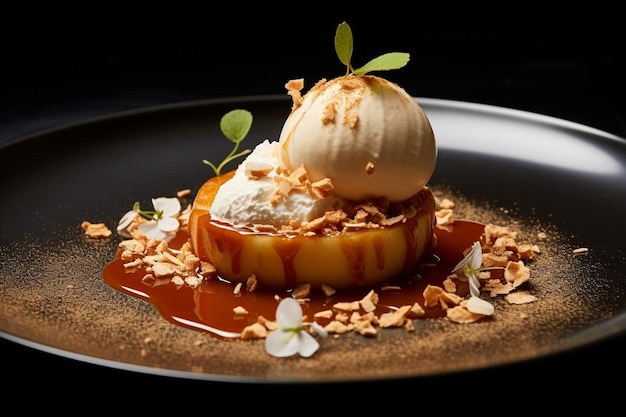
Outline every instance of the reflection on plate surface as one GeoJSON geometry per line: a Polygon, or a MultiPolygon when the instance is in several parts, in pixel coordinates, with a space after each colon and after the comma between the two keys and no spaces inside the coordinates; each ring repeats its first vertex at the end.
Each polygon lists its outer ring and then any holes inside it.
{"type": "Polygon", "coordinates": [[[618,220],[626,210],[626,181],[626,141],[587,127],[525,112],[446,100],[418,99],[430,119],[439,144],[439,159],[430,187],[451,192],[457,203],[457,213],[518,228],[543,249],[532,271],[533,288],[541,300],[528,306],[497,305],[494,320],[467,325],[454,325],[441,320],[416,320],[416,332],[388,330],[373,341],[354,334],[325,340],[315,357],[280,359],[267,356],[261,342],[225,342],[165,321],[150,304],[111,289],[101,278],[101,269],[114,258],[119,237],[95,241],[84,238],[81,221],[103,222],[112,227],[136,200],[146,203],[155,196],[170,196],[184,187],[195,191],[211,174],[201,160],[227,154],[231,148],[219,130],[219,117],[232,108],[246,108],[254,114],[254,124],[246,140],[248,147],[265,139],[276,139],[291,106],[288,98],[274,96],[186,103],[129,112],[44,132],[0,149],[0,166],[4,197],[0,210],[3,231],[0,237],[0,330],[4,337],[52,353],[102,365],[176,377],[255,382],[364,380],[442,374],[512,363],[573,349],[624,332],[626,325],[625,283],[614,272],[624,266],[626,225],[618,220]],[[573,248],[589,247],[587,255],[573,256],[573,248]],[[537,232],[547,232],[547,240],[536,241],[537,232]]]}
{"type": "MultiPolygon", "coordinates": [[[[442,112],[448,113],[446,119],[454,118],[454,123],[440,123],[438,133],[450,139],[438,145],[447,149],[484,154],[499,158],[510,158],[565,170],[612,176],[626,174],[626,169],[619,155],[613,155],[608,148],[599,147],[596,143],[589,142],[589,138],[595,136],[607,138],[611,135],[578,125],[574,127],[567,122],[552,118],[544,118],[536,114],[522,113],[515,110],[500,108],[486,108],[476,105],[476,111],[469,111],[464,103],[460,103],[461,107],[457,114],[452,115],[456,107],[455,103],[443,107],[442,112]],[[488,110],[491,116],[489,125],[485,126],[481,124],[476,128],[475,123],[481,112],[488,110]]],[[[429,116],[437,118],[437,111],[430,110],[429,116]]]]}

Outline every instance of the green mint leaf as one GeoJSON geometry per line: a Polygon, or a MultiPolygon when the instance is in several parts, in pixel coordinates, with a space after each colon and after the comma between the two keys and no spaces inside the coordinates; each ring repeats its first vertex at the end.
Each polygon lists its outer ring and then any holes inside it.
{"type": "Polygon", "coordinates": [[[410,58],[408,53],[393,52],[391,53],[387,53],[373,59],[363,66],[353,71],[357,75],[362,75],[374,71],[392,70],[404,67],[408,62],[410,58]]]}
{"type": "Polygon", "coordinates": [[[241,142],[247,135],[252,125],[253,117],[249,111],[241,109],[236,109],[224,114],[220,121],[220,128],[223,134],[230,140],[235,143],[241,142]]]}

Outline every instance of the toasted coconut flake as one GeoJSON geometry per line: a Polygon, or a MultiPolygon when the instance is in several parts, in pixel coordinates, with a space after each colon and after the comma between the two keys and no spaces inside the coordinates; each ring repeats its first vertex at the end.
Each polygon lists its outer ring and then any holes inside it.
{"type": "Polygon", "coordinates": [[[178,190],[176,194],[178,198],[184,198],[190,195],[191,193],[191,189],[187,189],[178,190]]]}
{"type": "Polygon", "coordinates": [[[483,315],[473,313],[468,310],[462,306],[455,306],[457,307],[450,308],[446,310],[446,317],[452,321],[458,323],[472,323],[477,321],[484,317],[483,315]]]}
{"type": "Polygon", "coordinates": [[[406,320],[406,314],[410,311],[411,307],[410,305],[406,305],[401,307],[396,310],[391,312],[383,313],[378,320],[380,328],[400,327],[404,325],[406,320]]]}
{"type": "Polygon", "coordinates": [[[411,307],[408,313],[407,312],[407,317],[412,318],[417,318],[422,316],[426,313],[424,309],[420,304],[416,302],[411,307]]]}
{"type": "Polygon", "coordinates": [[[302,284],[295,288],[292,292],[292,296],[297,299],[304,299],[310,296],[311,286],[310,284],[302,284]]]}
{"type": "Polygon", "coordinates": [[[240,306],[237,306],[233,308],[233,312],[237,315],[245,315],[249,313],[244,307],[240,306]]]}
{"type": "Polygon", "coordinates": [[[91,223],[87,221],[83,221],[81,224],[81,227],[84,231],[86,236],[93,238],[106,238],[112,236],[112,231],[103,223],[91,223]]]}
{"type": "Polygon", "coordinates": [[[506,266],[504,276],[507,282],[512,283],[513,287],[517,288],[522,284],[530,279],[530,269],[524,265],[523,261],[519,261],[517,262],[509,262],[506,266]]]}
{"type": "Polygon", "coordinates": [[[533,302],[538,300],[538,297],[534,296],[527,291],[519,291],[508,294],[505,298],[505,300],[511,304],[525,304],[533,302]]]}
{"type": "Polygon", "coordinates": [[[332,287],[328,285],[324,284],[322,284],[321,288],[325,295],[327,296],[331,296],[336,293],[336,290],[332,287]]]}
{"type": "Polygon", "coordinates": [[[423,292],[424,302],[424,307],[433,307],[439,304],[439,300],[444,290],[440,287],[428,284],[423,292]]]}
{"type": "Polygon", "coordinates": [[[442,226],[449,225],[453,223],[454,223],[454,214],[453,210],[449,209],[443,209],[435,211],[436,222],[438,226],[442,226]]]}
{"type": "Polygon", "coordinates": [[[485,246],[490,248],[499,237],[507,236],[517,239],[517,232],[512,231],[507,227],[496,225],[490,223],[485,226],[483,235],[485,239],[485,246]]]}
{"type": "Polygon", "coordinates": [[[442,209],[453,209],[455,208],[455,204],[452,200],[447,198],[443,198],[438,202],[438,206],[442,209]]]}
{"type": "Polygon", "coordinates": [[[323,318],[328,319],[332,318],[333,314],[334,314],[332,310],[325,310],[317,312],[314,314],[314,318],[323,318]]]}
{"type": "Polygon", "coordinates": [[[333,320],[325,326],[324,325],[324,329],[330,333],[337,334],[341,334],[346,333],[352,331],[353,326],[349,326],[339,321],[335,320],[333,320]]]}
{"type": "Polygon", "coordinates": [[[261,324],[257,322],[245,327],[242,332],[240,338],[243,340],[248,340],[259,339],[267,337],[268,331],[266,327],[261,324]]]}
{"type": "Polygon", "coordinates": [[[369,312],[374,311],[378,302],[379,298],[378,294],[371,290],[364,298],[359,301],[359,303],[361,307],[364,311],[369,312]]]}
{"type": "Polygon", "coordinates": [[[266,177],[274,168],[273,165],[266,163],[254,161],[246,162],[245,169],[245,173],[248,178],[253,179],[257,179],[266,177]]]}
{"type": "Polygon", "coordinates": [[[284,85],[287,90],[287,94],[292,97],[293,104],[292,105],[292,110],[294,110],[300,106],[303,102],[303,98],[301,94],[301,90],[303,89],[304,85],[304,79],[300,78],[301,79],[296,79],[290,80],[284,85]]]}
{"type": "Polygon", "coordinates": [[[508,294],[516,288],[509,282],[503,283],[498,280],[490,280],[482,287],[482,291],[490,292],[489,293],[491,297],[495,297],[498,295],[504,295],[508,294]]]}
{"type": "Polygon", "coordinates": [[[355,301],[351,302],[345,302],[335,303],[332,308],[346,312],[347,311],[358,311],[360,307],[360,305],[359,301],[355,301]]]}

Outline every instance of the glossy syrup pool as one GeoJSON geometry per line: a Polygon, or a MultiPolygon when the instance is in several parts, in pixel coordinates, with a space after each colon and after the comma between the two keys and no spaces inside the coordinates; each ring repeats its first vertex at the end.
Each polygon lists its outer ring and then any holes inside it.
{"type": "MultiPolygon", "coordinates": [[[[103,269],[103,278],[114,289],[149,302],[155,306],[163,317],[174,324],[208,333],[219,338],[235,338],[247,326],[256,322],[260,315],[274,321],[279,298],[290,296],[289,291],[264,291],[260,289],[250,292],[243,290],[234,294],[235,284],[216,278],[205,278],[200,285],[194,288],[187,285],[178,286],[172,283],[155,286],[142,282],[145,271],[126,272],[119,256],[103,269]],[[235,314],[234,307],[244,307],[249,314],[235,314]]],[[[444,229],[435,227],[437,245],[416,266],[414,272],[381,286],[338,291],[331,296],[312,290],[309,298],[302,306],[305,317],[312,318],[315,313],[332,308],[335,303],[359,301],[373,289],[379,296],[377,315],[404,305],[412,305],[416,302],[423,306],[423,292],[427,285],[441,286],[454,267],[464,257],[463,253],[474,242],[481,239],[484,228],[484,224],[468,221],[456,221],[453,226],[448,226],[444,229]],[[393,289],[383,289],[384,286],[393,286],[393,289]]],[[[422,318],[444,317],[445,313],[440,306],[426,308],[422,318]]],[[[188,238],[188,233],[180,233],[170,244],[170,248],[179,248],[188,238]]],[[[467,295],[467,286],[458,288],[458,295],[467,295]]],[[[318,320],[321,325],[327,324],[318,320]]]]}

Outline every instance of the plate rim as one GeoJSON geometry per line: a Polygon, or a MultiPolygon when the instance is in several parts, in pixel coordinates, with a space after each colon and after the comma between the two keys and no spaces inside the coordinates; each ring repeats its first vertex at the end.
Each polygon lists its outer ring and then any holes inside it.
{"type": "MultiPolygon", "coordinates": [[[[10,146],[25,142],[34,138],[81,126],[145,114],[195,107],[233,103],[256,102],[268,101],[273,102],[285,101],[287,103],[292,100],[284,94],[267,94],[265,95],[247,95],[227,97],[220,97],[179,101],[110,112],[105,114],[89,117],[64,123],[14,138],[0,143],[0,151],[10,146]]],[[[604,136],[608,139],[624,142],[626,138],[585,124],[536,112],[490,104],[452,99],[417,96],[413,96],[420,106],[442,107],[466,110],[472,110],[486,113],[503,115],[509,117],[550,124],[600,136],[604,136]]]]}

